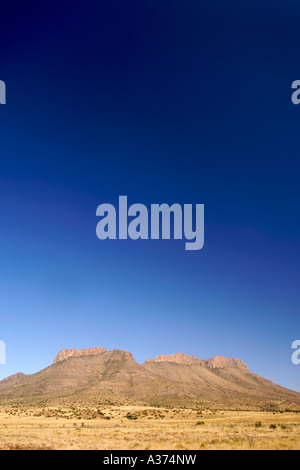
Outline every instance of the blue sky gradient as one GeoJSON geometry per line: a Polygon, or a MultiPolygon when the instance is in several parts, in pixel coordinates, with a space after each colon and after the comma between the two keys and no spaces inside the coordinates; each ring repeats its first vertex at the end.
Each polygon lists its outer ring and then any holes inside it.
{"type": "Polygon", "coordinates": [[[219,355],[241,358],[255,372],[300,393],[299,368],[291,363],[291,343],[300,336],[299,306],[299,234],[299,140],[300,108],[291,103],[291,82],[300,78],[299,51],[300,6],[294,1],[159,1],[59,1],[47,1],[1,6],[5,20],[0,32],[0,78],[7,84],[7,105],[0,107],[0,224],[0,338],[7,343],[7,365],[0,365],[0,379],[19,371],[31,373],[47,366],[61,348],[116,347],[130,351],[138,362],[160,354],[183,352],[203,358],[219,355]],[[96,206],[106,202],[117,205],[119,195],[128,195],[128,203],[205,203],[205,247],[198,252],[184,251],[184,241],[145,241],[117,240],[101,241],[96,238],[96,206]]]}

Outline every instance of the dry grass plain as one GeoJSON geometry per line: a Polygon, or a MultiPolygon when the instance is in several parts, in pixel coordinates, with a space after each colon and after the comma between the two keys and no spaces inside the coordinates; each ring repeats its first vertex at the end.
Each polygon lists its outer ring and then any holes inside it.
{"type": "Polygon", "coordinates": [[[213,411],[209,410],[132,406],[104,406],[96,408],[60,407],[26,409],[21,407],[0,407],[0,449],[6,450],[23,449],[69,449],[138,450],[142,449],[153,450],[186,450],[235,449],[264,449],[285,450],[300,449],[300,413],[290,412],[213,411]]]}

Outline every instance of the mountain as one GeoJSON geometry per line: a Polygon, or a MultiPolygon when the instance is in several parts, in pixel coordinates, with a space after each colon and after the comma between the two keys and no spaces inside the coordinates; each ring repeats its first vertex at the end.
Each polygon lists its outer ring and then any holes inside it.
{"type": "Polygon", "coordinates": [[[1,390],[5,390],[5,389],[10,387],[20,382],[26,375],[23,373],[19,372],[6,378],[1,381],[0,382],[0,386],[1,390]]]}
{"type": "Polygon", "coordinates": [[[219,356],[206,360],[180,353],[148,359],[143,365],[137,363],[129,352],[117,350],[108,351],[104,348],[92,348],[82,350],[72,349],[60,351],[50,366],[32,375],[19,373],[0,381],[0,404],[10,403],[31,405],[70,404],[134,404],[175,406],[196,406],[229,409],[300,409],[300,394],[284,388],[249,371],[247,365],[241,360],[219,356]]]}

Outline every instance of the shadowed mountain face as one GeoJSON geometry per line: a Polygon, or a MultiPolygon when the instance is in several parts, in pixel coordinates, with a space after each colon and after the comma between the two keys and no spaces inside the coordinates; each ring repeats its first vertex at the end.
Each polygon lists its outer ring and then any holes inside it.
{"type": "Polygon", "coordinates": [[[85,350],[62,350],[56,357],[52,365],[41,371],[31,375],[17,374],[0,381],[0,404],[11,403],[30,405],[65,404],[135,404],[177,406],[202,406],[227,409],[231,408],[240,409],[272,408],[277,409],[289,408],[300,409],[300,394],[286,389],[252,373],[241,360],[217,356],[211,359],[205,360],[179,353],[147,360],[143,365],[138,364],[129,352],[117,350],[108,351],[104,348],[92,348],[85,350]]]}

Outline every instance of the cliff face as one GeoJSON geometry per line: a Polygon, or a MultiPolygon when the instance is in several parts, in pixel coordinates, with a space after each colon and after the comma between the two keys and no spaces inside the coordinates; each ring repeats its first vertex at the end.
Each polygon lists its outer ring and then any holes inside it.
{"type": "Polygon", "coordinates": [[[64,349],[59,352],[55,358],[53,362],[53,364],[60,362],[69,358],[75,357],[88,356],[94,356],[100,354],[101,354],[107,351],[106,348],[91,348],[87,349],[83,349],[79,350],[75,349],[64,349]]]}
{"type": "MultiPolygon", "coordinates": [[[[248,371],[247,365],[242,360],[220,356],[216,356],[207,360],[203,360],[196,357],[181,353],[176,353],[169,355],[160,355],[153,359],[149,359],[145,361],[145,364],[156,363],[172,363],[186,365],[199,365],[213,369],[230,367],[228,368],[235,368],[248,371]]],[[[117,352],[126,353],[126,357],[132,357],[131,353],[117,350],[109,351],[105,348],[90,348],[88,349],[83,349],[79,350],[75,349],[63,349],[58,353],[53,362],[55,364],[64,360],[75,357],[94,356],[102,354],[106,352],[117,352]]]]}
{"type": "Polygon", "coordinates": [[[242,361],[238,359],[233,358],[229,358],[221,356],[216,356],[212,358],[205,361],[204,361],[206,366],[212,369],[221,368],[227,368],[225,367],[236,368],[242,370],[248,371],[248,368],[246,364],[242,361]]]}
{"type": "Polygon", "coordinates": [[[70,358],[81,357],[92,356],[96,356],[101,355],[105,353],[109,354],[114,352],[114,359],[129,359],[133,356],[129,352],[116,349],[109,351],[105,348],[90,348],[88,349],[83,349],[79,350],[75,349],[64,349],[59,352],[55,358],[52,364],[55,364],[70,358]]]}
{"type": "Polygon", "coordinates": [[[242,370],[248,370],[247,365],[242,361],[238,359],[224,357],[222,356],[217,356],[207,360],[202,360],[196,357],[187,355],[182,353],[177,353],[170,355],[160,355],[153,359],[149,359],[145,361],[145,364],[156,363],[160,363],[164,362],[188,365],[200,365],[211,369],[231,367],[229,368],[236,368],[242,370]]]}
{"type": "Polygon", "coordinates": [[[173,363],[179,364],[192,365],[196,364],[204,366],[204,361],[196,357],[187,355],[182,353],[174,353],[176,354],[166,355],[160,355],[153,359],[149,359],[145,361],[145,364],[150,363],[168,362],[173,363]]]}

